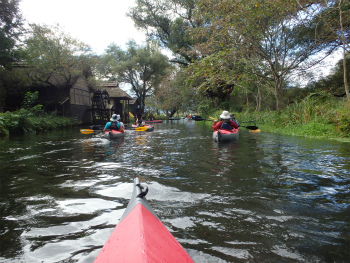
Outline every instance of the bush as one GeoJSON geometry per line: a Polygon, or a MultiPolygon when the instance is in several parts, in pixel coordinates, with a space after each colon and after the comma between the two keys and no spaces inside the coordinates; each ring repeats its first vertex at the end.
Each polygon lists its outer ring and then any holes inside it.
{"type": "Polygon", "coordinates": [[[77,126],[81,123],[72,118],[66,117],[57,116],[53,114],[48,114],[40,113],[40,115],[36,115],[29,112],[25,109],[22,109],[16,112],[7,112],[3,114],[0,114],[0,136],[4,136],[10,134],[14,134],[18,135],[30,133],[34,133],[51,130],[59,128],[72,127],[77,126]]]}
{"type": "Polygon", "coordinates": [[[240,123],[241,122],[252,120],[256,123],[257,126],[262,127],[264,131],[275,132],[292,135],[301,135],[311,137],[336,138],[350,138],[350,103],[346,101],[338,101],[332,96],[321,94],[311,94],[304,99],[289,106],[285,110],[279,111],[251,112],[244,112],[235,114],[240,123]]]}

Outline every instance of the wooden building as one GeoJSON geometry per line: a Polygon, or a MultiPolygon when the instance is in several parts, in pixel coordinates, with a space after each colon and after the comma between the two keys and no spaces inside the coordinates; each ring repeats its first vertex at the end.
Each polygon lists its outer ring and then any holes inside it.
{"type": "MultiPolygon", "coordinates": [[[[53,72],[46,77],[37,72],[33,69],[28,69],[26,62],[16,62],[13,66],[13,71],[19,76],[26,76],[28,73],[32,78],[22,78],[21,86],[23,86],[22,90],[34,92],[39,91],[39,103],[42,105],[45,112],[53,112],[60,116],[65,116],[75,118],[83,123],[91,123],[91,112],[88,111],[91,107],[91,97],[90,93],[93,88],[87,83],[86,78],[90,75],[83,71],[80,75],[72,75],[67,73],[66,75],[53,72]],[[37,73],[39,76],[35,82],[33,81],[37,73]]],[[[23,100],[23,91],[9,95],[6,102],[9,108],[4,110],[15,110],[19,108],[23,100]]]]}
{"type": "Polygon", "coordinates": [[[134,114],[133,115],[133,116],[140,117],[140,106],[141,104],[139,99],[135,97],[133,97],[132,100],[129,101],[129,109],[130,113],[134,114]]]}
{"type": "Polygon", "coordinates": [[[109,103],[108,107],[109,113],[109,117],[110,117],[114,114],[119,114],[121,117],[121,121],[126,123],[130,123],[129,112],[130,110],[129,103],[132,99],[133,98],[120,88],[119,89],[119,84],[116,82],[104,82],[101,86],[101,90],[106,90],[109,96],[109,103]]]}
{"type": "Polygon", "coordinates": [[[39,91],[39,99],[43,107],[46,112],[55,112],[59,116],[65,116],[75,118],[83,123],[91,123],[91,113],[88,111],[91,107],[91,103],[90,88],[86,81],[84,77],[76,77],[72,85],[63,86],[38,85],[32,86],[31,91],[39,91]]]}

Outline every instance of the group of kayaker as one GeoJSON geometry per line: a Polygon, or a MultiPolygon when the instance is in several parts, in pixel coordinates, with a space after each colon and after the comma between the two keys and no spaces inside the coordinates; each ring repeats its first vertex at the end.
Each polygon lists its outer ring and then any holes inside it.
{"type": "Polygon", "coordinates": [[[218,121],[220,122],[214,121],[212,127],[214,131],[221,129],[231,130],[234,129],[238,129],[240,125],[238,123],[235,118],[235,115],[233,114],[229,114],[229,112],[227,111],[223,111],[219,118],[222,120],[218,121]]]}
{"type": "MultiPolygon", "coordinates": [[[[212,127],[214,131],[218,130],[219,129],[225,129],[227,130],[238,129],[240,125],[238,123],[235,118],[235,114],[229,114],[229,112],[224,110],[220,116],[220,122],[214,121],[212,127]]],[[[110,118],[110,122],[107,122],[104,128],[104,131],[109,130],[117,130],[122,132],[126,131],[124,129],[124,125],[120,120],[120,115],[114,114],[113,114],[111,120],[110,118]]],[[[143,116],[139,120],[137,117],[136,122],[138,127],[144,127],[145,125],[145,121],[143,116]]]]}
{"type": "Polygon", "coordinates": [[[123,122],[120,121],[120,116],[121,115],[113,114],[111,120],[110,118],[110,122],[107,122],[104,128],[104,131],[109,130],[117,130],[123,132],[125,131],[123,122]]]}

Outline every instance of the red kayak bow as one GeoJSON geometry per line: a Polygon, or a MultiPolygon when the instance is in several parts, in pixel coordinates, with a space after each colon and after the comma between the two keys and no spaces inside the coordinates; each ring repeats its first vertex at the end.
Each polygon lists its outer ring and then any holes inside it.
{"type": "Polygon", "coordinates": [[[126,209],[119,223],[105,244],[94,262],[97,263],[112,263],[121,262],[125,263],[160,262],[175,263],[194,262],[181,245],[176,240],[159,219],[148,203],[145,197],[149,188],[140,185],[140,179],[135,177],[134,190],[132,196],[126,209]]]}

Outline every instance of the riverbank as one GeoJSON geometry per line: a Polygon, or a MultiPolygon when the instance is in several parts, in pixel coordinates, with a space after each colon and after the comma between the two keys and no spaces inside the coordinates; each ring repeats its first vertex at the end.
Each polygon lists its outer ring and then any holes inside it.
{"type": "Polygon", "coordinates": [[[60,116],[57,116],[53,114],[48,114],[42,113],[38,115],[34,114],[31,112],[26,112],[21,110],[16,112],[8,112],[0,114],[0,138],[8,136],[11,134],[22,135],[20,134],[37,133],[56,129],[60,129],[78,126],[80,122],[72,118],[60,116]]]}
{"type": "MultiPolygon", "coordinates": [[[[243,125],[255,125],[265,132],[271,132],[286,135],[301,136],[313,138],[332,139],[350,142],[350,102],[346,101],[346,100],[322,96],[314,96],[310,95],[301,101],[292,104],[280,111],[248,112],[235,113],[237,120],[243,125]],[[248,124],[244,122],[250,122],[248,124]]],[[[216,119],[221,114],[222,110],[214,112],[216,119]]]]}

